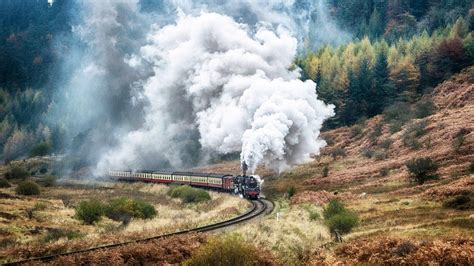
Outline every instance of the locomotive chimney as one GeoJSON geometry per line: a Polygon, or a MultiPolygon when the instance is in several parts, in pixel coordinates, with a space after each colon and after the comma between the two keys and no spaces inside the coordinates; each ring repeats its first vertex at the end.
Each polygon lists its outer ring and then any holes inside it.
{"type": "Polygon", "coordinates": [[[245,161],[243,162],[242,163],[241,167],[242,171],[242,175],[245,176],[246,176],[246,173],[248,169],[248,167],[245,161]]]}

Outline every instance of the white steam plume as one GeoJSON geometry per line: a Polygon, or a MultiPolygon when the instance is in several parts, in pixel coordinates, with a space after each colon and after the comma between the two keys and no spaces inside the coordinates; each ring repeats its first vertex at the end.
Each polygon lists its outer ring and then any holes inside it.
{"type": "Polygon", "coordinates": [[[137,69],[142,65],[152,65],[154,74],[143,82],[143,93],[150,105],[146,107],[145,121],[141,127],[120,138],[118,147],[103,155],[98,165],[99,170],[128,167],[133,168],[147,167],[154,161],[164,161],[176,168],[186,163],[186,157],[204,156],[208,151],[223,154],[241,151],[241,157],[253,172],[259,163],[264,163],[276,170],[280,171],[309,159],[310,153],[317,153],[325,143],[318,138],[323,121],[333,115],[333,106],[326,105],[316,97],[314,81],[299,81],[299,70],[291,68],[297,49],[297,41],[284,29],[280,27],[273,31],[260,25],[253,34],[246,25],[235,22],[232,18],[214,13],[203,13],[198,16],[182,16],[175,24],[153,30],[148,37],[148,45],[141,48],[140,53],[130,60],[137,69]]]}

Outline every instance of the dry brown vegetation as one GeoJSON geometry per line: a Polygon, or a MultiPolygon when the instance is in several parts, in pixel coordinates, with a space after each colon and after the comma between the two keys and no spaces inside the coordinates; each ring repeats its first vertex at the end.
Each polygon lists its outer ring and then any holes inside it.
{"type": "MultiPolygon", "coordinates": [[[[337,262],[352,264],[359,262],[373,264],[400,264],[431,263],[472,265],[474,217],[472,209],[460,210],[443,207],[443,202],[474,191],[474,174],[471,169],[474,161],[474,66],[436,87],[431,94],[424,97],[432,99],[437,108],[433,114],[422,119],[413,119],[405,123],[400,131],[393,133],[381,114],[358,125],[358,133],[355,137],[353,128],[345,127],[325,132],[321,135],[330,143],[315,160],[278,175],[262,167],[256,172],[265,178],[264,194],[276,198],[287,195],[288,187],[294,187],[297,193],[288,201],[296,208],[302,204],[312,204],[320,206],[335,198],[342,200],[361,217],[360,225],[351,233],[344,237],[346,244],[322,249],[309,259],[299,262],[333,264],[337,262]],[[410,181],[406,161],[421,157],[429,157],[439,165],[438,174],[440,178],[420,185],[410,181]],[[403,142],[407,132],[420,129],[423,133],[415,139],[419,146],[415,148],[403,142]],[[397,248],[403,249],[407,240],[415,246],[414,250],[402,256],[395,252],[397,248]],[[324,168],[329,170],[325,177],[324,168]]],[[[239,162],[226,162],[218,165],[205,167],[207,171],[238,172],[239,162]]],[[[268,231],[280,230],[280,225],[273,225],[268,231]]],[[[266,222],[254,229],[261,233],[266,222]]],[[[288,231],[291,237],[298,234],[288,231]]],[[[269,237],[253,236],[264,239],[269,237]]]]}
{"type": "MultiPolygon", "coordinates": [[[[460,195],[471,197],[474,190],[474,174],[471,168],[474,162],[474,66],[436,87],[430,96],[437,108],[436,112],[422,119],[412,119],[404,123],[400,131],[393,133],[382,115],[372,118],[353,128],[345,127],[325,132],[321,135],[330,143],[313,161],[281,174],[274,173],[262,166],[256,172],[265,178],[263,193],[276,200],[276,209],[271,215],[237,229],[244,238],[260,247],[270,250],[275,256],[273,263],[290,264],[386,264],[390,265],[435,264],[447,264],[470,265],[474,264],[473,243],[474,216],[471,209],[449,208],[445,203],[460,195]],[[339,199],[360,216],[360,223],[352,232],[344,236],[344,244],[332,243],[328,230],[319,219],[323,205],[332,199],[339,199]],[[431,180],[421,185],[410,181],[406,161],[421,157],[429,157],[439,165],[437,180],[431,180]],[[288,187],[294,187],[296,192],[289,200],[288,187]],[[405,139],[410,134],[416,141],[405,139]]],[[[48,208],[58,213],[52,221],[59,222],[72,214],[63,205],[75,205],[74,201],[94,194],[101,196],[128,193],[143,193],[143,197],[157,205],[168,198],[148,194],[157,188],[145,187],[137,189],[108,188],[103,191],[78,187],[68,198],[60,200],[63,191],[53,188],[34,199],[16,196],[9,192],[12,188],[2,189],[0,194],[2,206],[17,206],[18,202],[22,202],[17,211],[0,207],[0,222],[4,224],[10,221],[20,220],[31,230],[17,243],[28,243],[35,231],[21,211],[30,208],[40,200],[48,202],[48,208]]],[[[177,245],[169,244],[174,250],[163,251],[156,243],[140,246],[130,246],[119,251],[98,251],[88,257],[69,258],[57,264],[81,260],[88,262],[147,263],[161,264],[181,262],[190,257],[193,250],[205,241],[202,236],[189,236],[190,241],[176,240],[177,245]]],[[[87,243],[82,240],[70,240],[44,245],[11,248],[1,256],[13,256],[26,257],[78,247],[85,247],[87,243]]],[[[235,215],[242,207],[223,204],[213,200],[208,205],[185,209],[168,220],[169,227],[178,219],[183,219],[213,210],[215,214],[235,215]]],[[[132,238],[153,231],[146,221],[139,221],[117,233],[105,235],[93,230],[86,231],[94,241],[99,238],[110,242],[125,238],[132,238]]],[[[194,169],[200,171],[240,174],[240,165],[237,160],[194,169]]],[[[14,230],[3,230],[0,235],[4,240],[16,234],[14,230]]],[[[172,201],[166,203],[171,209],[182,204],[172,201]]],[[[115,226],[103,225],[102,231],[115,230],[115,226]]],[[[157,209],[159,214],[173,211],[162,207],[157,209]]],[[[200,222],[192,222],[191,228],[200,222]]]]}
{"type": "Polygon", "coordinates": [[[222,193],[211,192],[211,201],[195,204],[187,204],[166,195],[169,187],[162,185],[135,183],[113,183],[107,182],[70,180],[61,182],[52,187],[41,187],[42,195],[30,196],[19,196],[14,193],[15,187],[0,189],[0,246],[0,260],[8,260],[32,257],[86,248],[111,243],[115,243],[157,235],[195,227],[230,218],[244,212],[248,207],[247,201],[222,193]],[[95,198],[105,202],[123,196],[140,199],[153,205],[159,214],[154,219],[134,219],[128,224],[123,224],[105,217],[95,225],[86,225],[74,218],[75,213],[74,209],[80,201],[95,198]]]}
{"type": "MultiPolygon", "coordinates": [[[[162,239],[154,240],[126,245],[117,247],[76,254],[77,255],[62,256],[46,264],[50,265],[86,265],[90,264],[97,265],[160,265],[177,264],[189,258],[194,250],[206,241],[206,236],[202,234],[189,234],[185,235],[175,236],[162,239]]],[[[45,265],[41,262],[32,262],[24,265],[45,265]]]]}

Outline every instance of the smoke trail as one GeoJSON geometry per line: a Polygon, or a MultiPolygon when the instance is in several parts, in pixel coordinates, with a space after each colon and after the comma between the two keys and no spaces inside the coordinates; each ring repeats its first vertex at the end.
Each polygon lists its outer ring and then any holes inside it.
{"type": "Polygon", "coordinates": [[[327,15],[327,9],[323,1],[271,1],[169,0],[159,1],[137,0],[75,0],[79,7],[81,24],[74,26],[74,39],[69,42],[74,44],[63,67],[62,82],[50,111],[50,120],[57,121],[67,129],[67,138],[73,140],[70,148],[75,154],[92,162],[98,162],[98,169],[129,168],[187,167],[206,162],[210,156],[240,152],[252,172],[261,161],[279,171],[306,160],[310,153],[316,153],[323,144],[317,137],[323,120],[332,115],[332,110],[314,96],[315,85],[312,81],[300,82],[298,70],[292,68],[292,60],[303,43],[319,44],[344,42],[348,35],[338,29],[327,15]]]}
{"type": "Polygon", "coordinates": [[[172,166],[179,166],[187,163],[182,159],[191,152],[195,156],[208,152],[227,153],[242,151],[241,156],[252,172],[262,162],[279,171],[308,159],[311,152],[316,154],[325,142],[317,139],[323,121],[333,115],[333,106],[328,106],[316,98],[314,82],[298,80],[300,70],[291,68],[297,49],[297,41],[282,26],[273,31],[261,25],[253,34],[246,25],[237,23],[230,17],[214,13],[203,13],[198,16],[182,16],[175,24],[156,29],[148,36],[149,44],[143,47],[136,60],[152,66],[154,74],[143,83],[144,95],[151,105],[146,109],[145,122],[141,128],[128,134],[120,140],[120,146],[104,155],[97,166],[103,170],[113,167],[143,167],[157,159],[167,161],[172,166]]]}
{"type": "Polygon", "coordinates": [[[231,17],[236,21],[241,22],[253,27],[262,23],[274,26],[282,25],[291,31],[294,37],[296,37],[301,48],[305,45],[309,48],[315,48],[325,44],[330,44],[335,45],[345,43],[351,40],[351,36],[348,32],[342,31],[329,16],[329,10],[325,0],[265,0],[253,1],[231,0],[226,1],[218,0],[176,0],[152,1],[142,0],[141,3],[142,10],[152,12],[156,15],[154,19],[165,24],[172,23],[177,19],[176,14],[176,8],[187,14],[198,16],[203,11],[224,14],[231,17]]]}
{"type": "Polygon", "coordinates": [[[69,145],[72,153],[96,163],[101,153],[109,147],[116,144],[114,134],[119,135],[123,132],[127,132],[140,126],[143,120],[143,109],[146,103],[141,94],[140,81],[147,77],[150,73],[142,68],[133,67],[130,63],[130,55],[137,52],[145,40],[145,36],[148,29],[145,18],[138,12],[137,1],[122,0],[116,1],[99,1],[85,0],[76,2],[76,7],[81,11],[78,15],[82,23],[73,27],[73,39],[67,41],[71,44],[60,76],[64,80],[57,83],[62,85],[57,91],[54,103],[51,107],[49,118],[67,129],[67,139],[73,140],[69,145]]]}

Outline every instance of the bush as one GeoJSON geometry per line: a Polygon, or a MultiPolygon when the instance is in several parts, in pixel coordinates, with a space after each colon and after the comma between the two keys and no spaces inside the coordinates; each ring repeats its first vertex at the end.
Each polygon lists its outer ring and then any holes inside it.
{"type": "Polygon", "coordinates": [[[351,127],[351,138],[357,137],[357,136],[361,135],[363,131],[362,126],[358,125],[351,127]]]}
{"type": "Polygon", "coordinates": [[[429,116],[433,114],[436,109],[436,107],[434,103],[431,99],[424,99],[415,104],[414,109],[415,117],[418,118],[424,118],[429,116]]]}
{"type": "Polygon", "coordinates": [[[410,112],[411,114],[411,109],[409,104],[405,102],[398,102],[386,108],[383,112],[383,117],[385,122],[392,123],[398,121],[405,122],[411,119],[410,112]]]}
{"type": "Polygon", "coordinates": [[[390,169],[385,167],[381,169],[379,174],[380,174],[381,177],[385,177],[386,176],[390,173],[390,169]]]}
{"type": "Polygon", "coordinates": [[[210,200],[211,198],[208,192],[202,189],[194,188],[187,185],[183,185],[185,186],[180,186],[172,188],[169,192],[169,195],[174,198],[180,198],[183,202],[188,203],[197,203],[210,200]]]}
{"type": "Polygon", "coordinates": [[[369,158],[369,159],[373,157],[375,152],[373,151],[375,150],[370,149],[366,148],[368,149],[364,149],[362,152],[362,155],[367,158],[369,158]]]}
{"type": "Polygon", "coordinates": [[[391,139],[389,138],[384,140],[378,145],[382,148],[386,150],[388,150],[390,148],[394,141],[391,139]]]}
{"type": "Polygon", "coordinates": [[[468,193],[470,194],[466,194],[458,195],[445,201],[443,204],[443,207],[448,208],[460,210],[467,210],[474,209],[474,193],[468,193]]]}
{"type": "Polygon", "coordinates": [[[150,219],[156,216],[156,210],[152,205],[140,200],[135,199],[131,199],[124,197],[112,200],[106,207],[104,211],[106,216],[111,219],[127,224],[130,222],[131,218],[150,219]]]}
{"type": "Polygon", "coordinates": [[[333,234],[336,230],[343,234],[348,233],[358,224],[359,220],[358,215],[346,209],[342,202],[335,200],[331,200],[328,204],[323,211],[323,215],[325,219],[325,223],[333,234]]]}
{"type": "Polygon", "coordinates": [[[56,179],[58,179],[54,176],[48,176],[44,177],[38,181],[43,187],[51,187],[55,185],[56,183],[56,179]]]}
{"type": "Polygon", "coordinates": [[[6,179],[2,178],[0,178],[0,188],[7,188],[11,187],[11,185],[6,179]]]}
{"type": "Polygon", "coordinates": [[[327,165],[325,165],[322,170],[322,175],[323,177],[327,177],[329,174],[329,166],[327,165]]]}
{"type": "Polygon", "coordinates": [[[323,138],[326,142],[328,146],[330,146],[334,145],[334,139],[329,136],[327,136],[323,138]]]}
{"type": "Polygon", "coordinates": [[[5,174],[5,178],[10,179],[24,179],[28,177],[29,175],[29,173],[25,168],[17,166],[14,166],[5,174]]]}
{"type": "Polygon", "coordinates": [[[184,265],[218,265],[222,266],[227,265],[231,266],[236,265],[258,265],[263,264],[258,259],[261,252],[254,246],[238,235],[233,234],[228,236],[213,237],[205,244],[198,248],[194,253],[190,259],[184,262],[184,265]]]}
{"type": "Polygon", "coordinates": [[[40,193],[40,189],[38,185],[38,184],[33,181],[24,181],[18,185],[15,191],[16,191],[16,194],[21,195],[39,195],[40,193]]]}
{"type": "Polygon", "coordinates": [[[469,173],[474,173],[474,162],[471,162],[468,169],[469,173]]]}
{"type": "Polygon", "coordinates": [[[340,148],[336,148],[331,152],[331,157],[332,155],[333,159],[337,159],[337,157],[342,156],[340,157],[345,157],[346,155],[346,153],[344,149],[340,148]]]}
{"type": "Polygon", "coordinates": [[[104,208],[102,204],[98,200],[92,199],[94,200],[82,201],[81,201],[75,211],[75,218],[81,221],[86,224],[92,224],[101,220],[102,216],[104,213],[104,208]]]}
{"type": "Polygon", "coordinates": [[[48,232],[43,239],[43,242],[50,243],[48,242],[53,242],[59,239],[63,238],[72,239],[81,237],[83,235],[78,231],[70,230],[68,229],[55,228],[51,229],[48,229],[48,232]]]}
{"type": "Polygon", "coordinates": [[[406,165],[410,173],[410,178],[417,182],[417,183],[422,184],[427,181],[433,179],[437,179],[438,177],[437,173],[436,173],[438,169],[438,165],[434,162],[428,157],[424,157],[422,158],[418,158],[407,162],[406,165]]]}
{"type": "Polygon", "coordinates": [[[51,147],[47,142],[43,142],[38,144],[33,147],[29,154],[29,157],[42,156],[48,155],[50,153],[51,147]]]}
{"type": "Polygon", "coordinates": [[[374,126],[372,131],[369,135],[369,139],[373,142],[375,142],[377,138],[381,136],[382,134],[383,125],[380,123],[374,126]]]}
{"type": "Polygon", "coordinates": [[[379,150],[375,152],[374,155],[375,160],[377,160],[378,161],[387,159],[387,153],[383,151],[379,150]]]}
{"type": "Polygon", "coordinates": [[[457,133],[455,136],[453,143],[453,147],[456,153],[460,153],[459,152],[464,144],[465,140],[465,136],[469,134],[470,132],[470,130],[465,128],[461,128],[457,133]]]}
{"type": "Polygon", "coordinates": [[[359,220],[356,214],[355,214],[351,212],[345,212],[333,216],[330,218],[326,220],[326,224],[329,228],[331,232],[339,231],[339,233],[345,234],[351,232],[352,228],[356,226],[358,224],[359,220]]]}
{"type": "Polygon", "coordinates": [[[418,138],[426,134],[426,130],[427,122],[425,121],[420,121],[420,122],[410,125],[404,133],[402,137],[402,142],[403,140],[404,145],[414,149],[418,149],[422,146],[420,142],[419,143],[418,138]]]}
{"type": "Polygon", "coordinates": [[[400,121],[396,121],[391,123],[390,122],[389,131],[392,135],[393,134],[400,131],[402,128],[404,124],[405,123],[400,121]]]}
{"type": "Polygon", "coordinates": [[[345,208],[343,204],[343,203],[338,200],[331,200],[325,208],[324,207],[323,214],[324,218],[327,219],[335,215],[343,212],[347,210],[345,208]]]}
{"type": "Polygon", "coordinates": [[[287,193],[289,198],[293,197],[296,193],[296,188],[294,186],[290,186],[289,188],[288,186],[287,193]]]}

